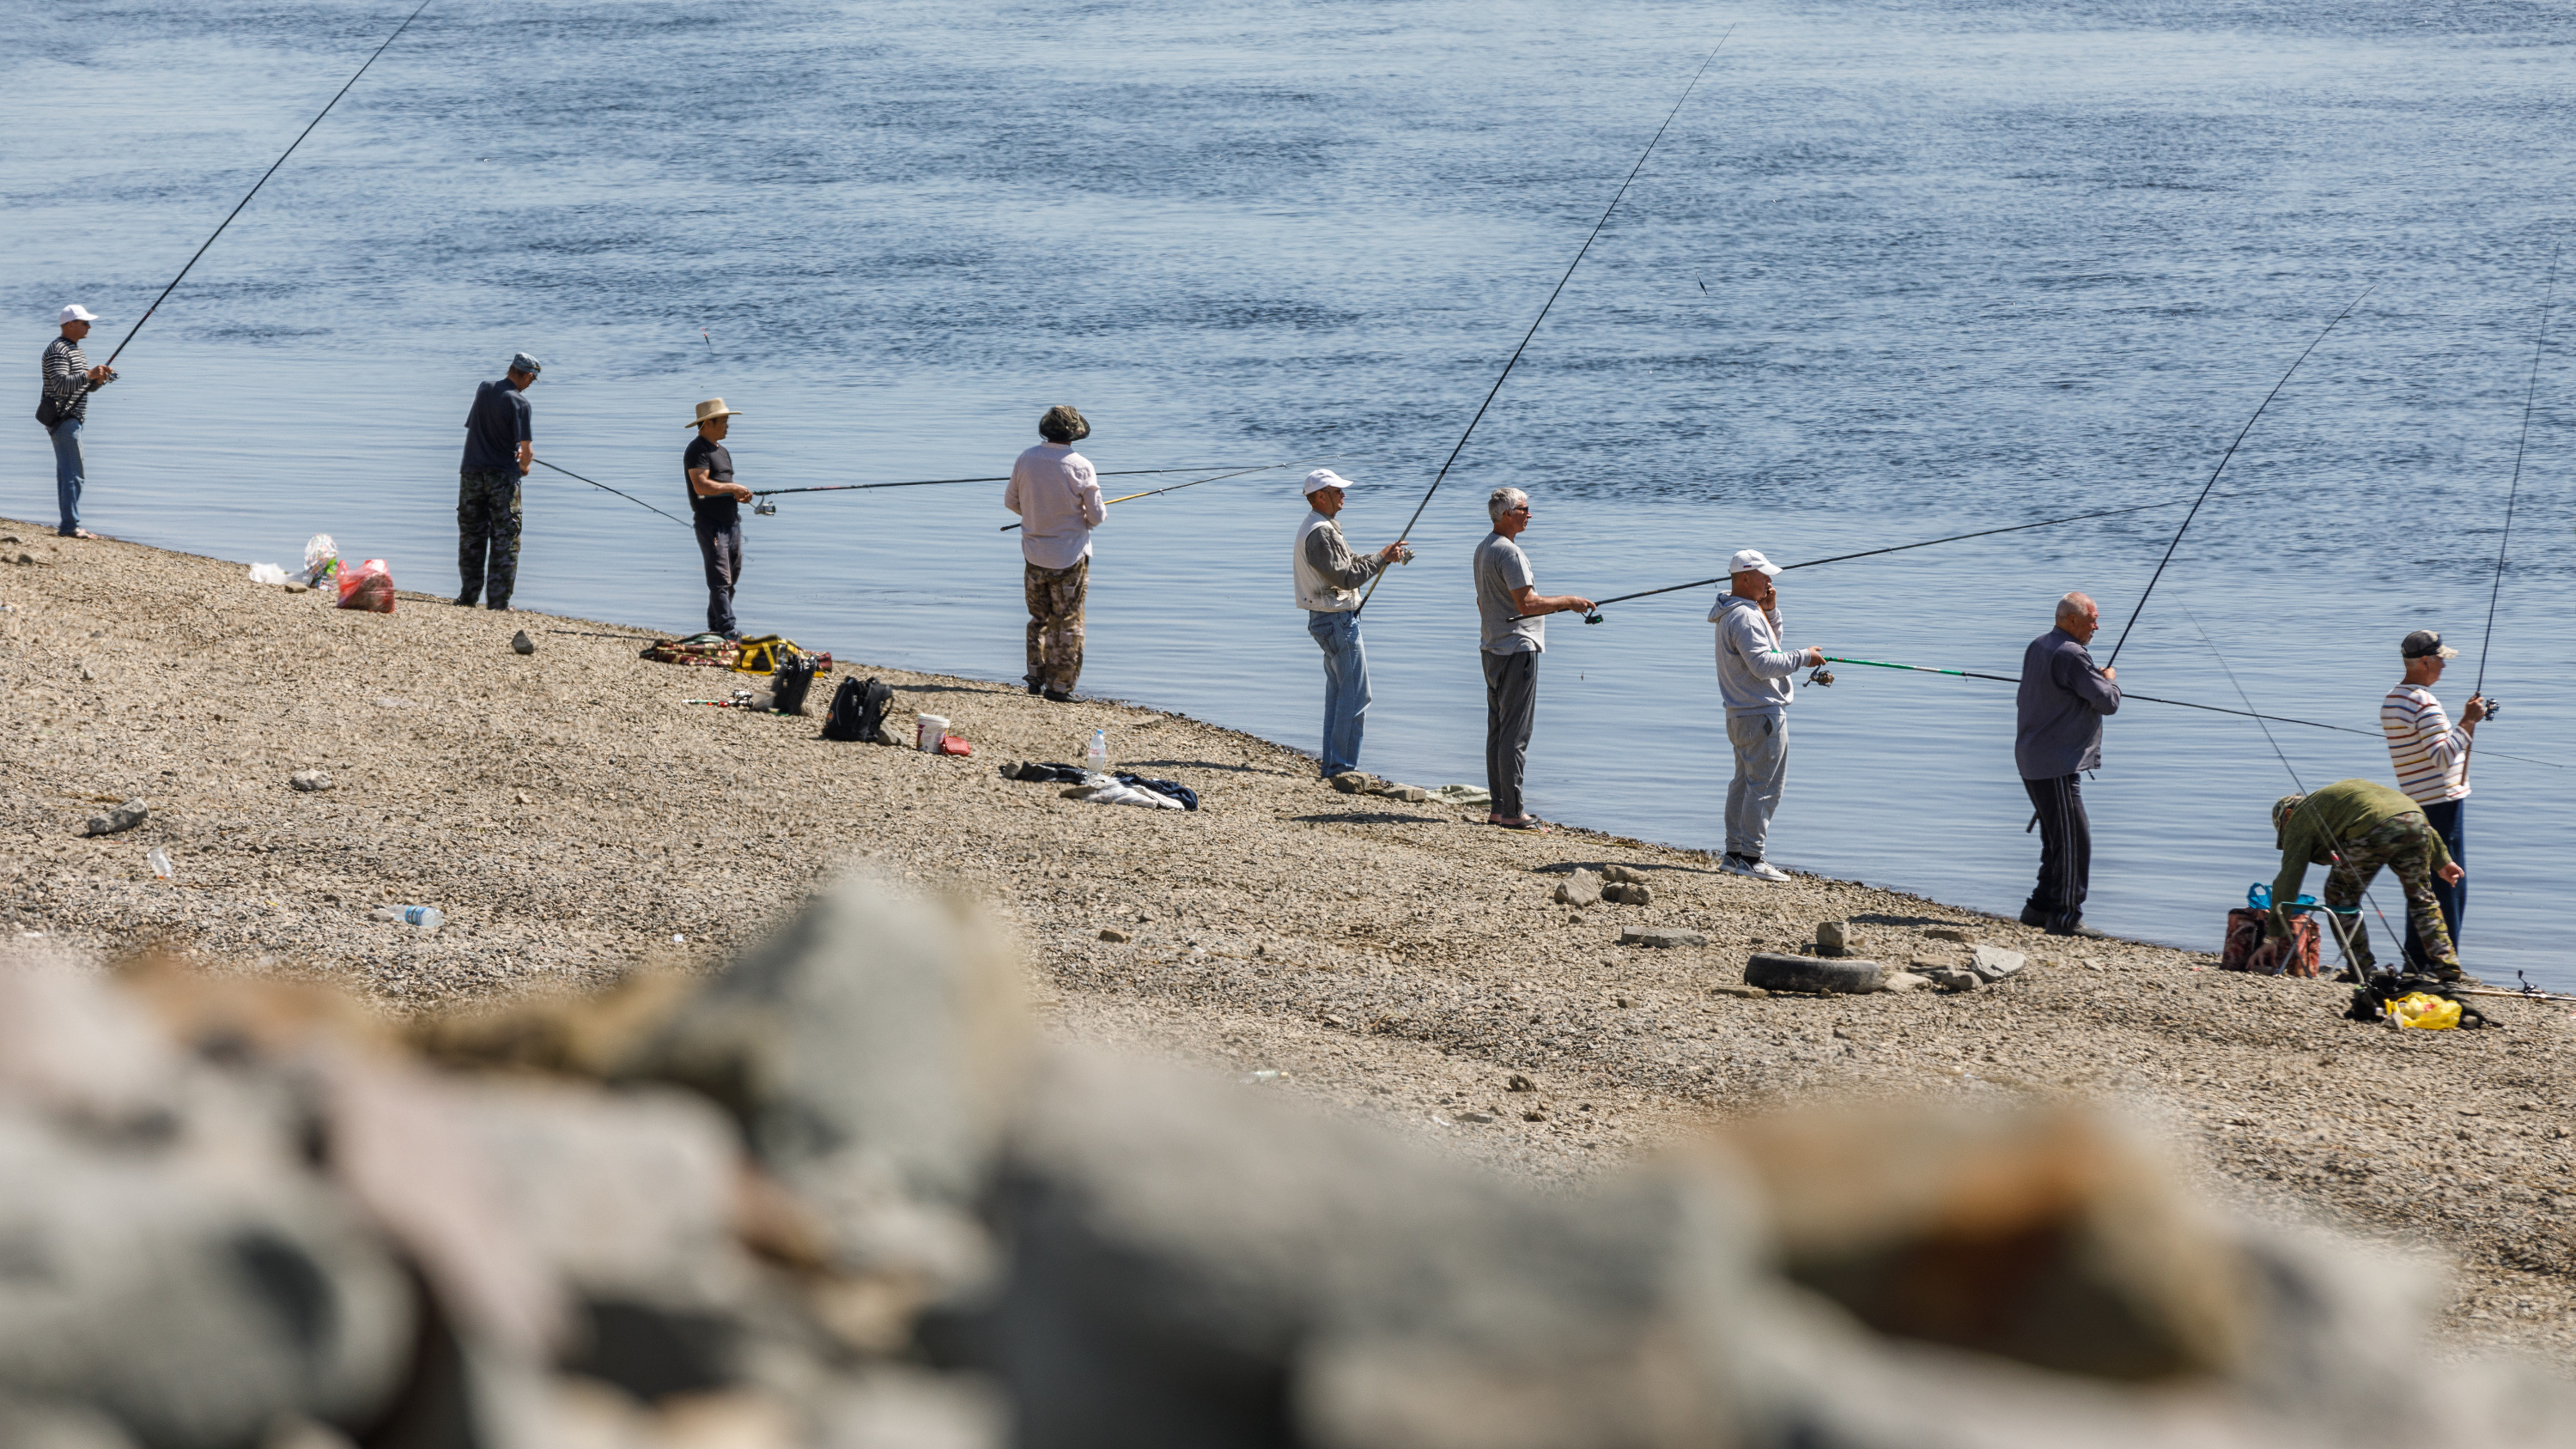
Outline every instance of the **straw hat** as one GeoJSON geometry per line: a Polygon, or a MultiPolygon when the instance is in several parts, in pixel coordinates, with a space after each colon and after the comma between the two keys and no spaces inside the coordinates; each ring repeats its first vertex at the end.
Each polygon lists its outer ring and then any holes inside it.
{"type": "Polygon", "coordinates": [[[689,426],[694,428],[708,421],[738,415],[738,412],[727,407],[721,397],[700,402],[695,406],[696,416],[689,426]]]}

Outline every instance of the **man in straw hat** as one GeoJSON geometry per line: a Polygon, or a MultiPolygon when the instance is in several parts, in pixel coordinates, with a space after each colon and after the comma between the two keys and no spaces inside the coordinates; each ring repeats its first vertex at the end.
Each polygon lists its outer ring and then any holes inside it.
{"type": "MultiPolygon", "coordinates": [[[[2434,896],[2435,881],[2458,885],[2465,871],[2451,856],[2417,804],[2401,793],[2371,781],[2349,778],[2309,794],[2281,797],[2270,811],[2283,863],[2271,890],[2273,904],[2266,934],[2275,939],[2288,935],[2288,907],[2295,901],[2309,864],[2330,865],[2323,901],[2329,908],[2356,908],[2374,875],[2385,865],[2397,876],[2405,897],[2412,935],[2423,942],[2429,973],[2448,981],[2464,976],[2434,896]]],[[[2354,965],[2365,978],[2374,966],[2366,931],[2356,922],[2352,943],[2354,965]]]]}
{"type": "Polygon", "coordinates": [[[503,380],[480,382],[464,426],[467,434],[461,462],[458,506],[460,591],[454,604],[471,608],[481,596],[492,610],[507,610],[514,588],[521,541],[522,480],[533,464],[532,410],[525,393],[542,370],[539,361],[522,351],[512,357],[503,380]]]}
{"type": "Polygon", "coordinates": [[[729,419],[739,414],[718,398],[697,403],[694,424],[697,434],[684,449],[684,473],[709,593],[707,630],[731,638],[740,638],[732,601],[744,564],[739,505],[754,495],[736,482],[729,452],[722,444],[729,431],[729,419]]]}
{"type": "Polygon", "coordinates": [[[1391,564],[1407,561],[1412,556],[1401,539],[1368,556],[1354,556],[1335,521],[1344,504],[1349,482],[1329,469],[1316,469],[1306,477],[1303,490],[1311,509],[1297,532],[1292,564],[1297,604],[1308,612],[1310,634],[1323,650],[1326,676],[1325,713],[1320,759],[1325,779],[1357,768],[1366,711],[1371,699],[1358,616],[1362,586],[1391,564]]]}
{"type": "MultiPolygon", "coordinates": [[[[2458,651],[2444,645],[2439,632],[2417,629],[2400,641],[2404,678],[2384,699],[2379,715],[2400,791],[2414,801],[2454,862],[2465,862],[2464,805],[2469,792],[2467,765],[2476,727],[2489,713],[2490,701],[2475,695],[2466,702],[2460,724],[2454,725],[2431,689],[2458,651]]],[[[2433,890],[2454,949],[2460,943],[2465,887],[2437,880],[2433,890]]],[[[2410,926],[2404,949],[2409,963],[2421,970],[2432,964],[2421,935],[2410,926]]]]}
{"type": "Polygon", "coordinates": [[[95,538],[79,524],[79,502],[84,482],[84,464],[79,439],[85,420],[88,394],[114,380],[116,374],[104,365],[91,365],[78,345],[99,319],[82,305],[65,305],[58,314],[59,336],[47,345],[41,357],[42,392],[37,418],[50,435],[56,463],[60,536],[72,538],[95,538]]]}
{"type": "Polygon", "coordinates": [[[1043,442],[1024,451],[1015,461],[1002,503],[1023,519],[1024,593],[1030,617],[1026,633],[1027,691],[1058,702],[1070,701],[1084,661],[1084,619],[1091,532],[1106,519],[1093,464],[1071,447],[1090,433],[1088,423],[1074,407],[1059,404],[1047,410],[1038,423],[1043,442]]]}

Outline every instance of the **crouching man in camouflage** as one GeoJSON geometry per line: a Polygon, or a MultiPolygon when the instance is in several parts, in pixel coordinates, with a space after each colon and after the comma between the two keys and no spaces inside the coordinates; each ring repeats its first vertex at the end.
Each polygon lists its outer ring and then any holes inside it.
{"type": "MultiPolygon", "coordinates": [[[[2436,977],[2456,981],[2464,976],[2438,906],[2432,883],[2458,884],[2465,876],[2416,802],[2388,787],[2362,779],[2347,779],[2308,794],[2282,797],[2271,809],[2283,865],[2272,887],[2272,911],[2267,933],[2274,940],[2288,935],[2288,906],[2297,896],[2309,864],[2330,865],[2323,899],[2328,908],[2357,908],[2368,885],[2384,865],[2401,883],[2410,922],[2436,977]]],[[[2352,942],[2354,963],[2366,977],[2374,964],[2366,932],[2356,921],[2352,942]]]]}

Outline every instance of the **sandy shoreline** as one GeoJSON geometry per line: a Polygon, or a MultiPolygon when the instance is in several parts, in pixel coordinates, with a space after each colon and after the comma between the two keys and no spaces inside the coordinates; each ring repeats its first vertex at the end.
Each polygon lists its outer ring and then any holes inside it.
{"type": "Polygon", "coordinates": [[[18,949],[113,954],[158,941],[225,965],[317,973],[402,1008],[483,999],[533,986],[602,981],[639,962],[704,965],[759,937],[821,879],[858,865],[982,897],[1017,923],[1056,1030],[1219,1062],[1455,1142],[1463,1150],[1546,1179],[1587,1174],[1693,1122],[1811,1092],[2074,1093],[2159,1116],[2237,1190],[2268,1206],[2451,1252],[2463,1263],[2449,1324],[2461,1342],[2522,1345],[2564,1364],[2571,1348],[2571,1018],[2558,1006],[2500,1002],[2497,1032],[2403,1035],[2341,1021],[2342,989],[2219,975],[2210,956],[2125,942],[2070,943],[1909,895],[1802,876],[1780,887],[1719,875],[1705,855],[1571,830],[1539,839],[1462,823],[1454,811],[1332,792],[1297,752],[1229,730],[1115,703],[1048,704],[1007,686],[868,666],[864,641],[804,640],[897,687],[899,719],[930,709],[974,744],[971,760],[818,740],[818,723],[683,704],[730,690],[740,676],[642,663],[628,644],[547,630],[626,632],[611,624],[466,610],[408,594],[391,617],[350,613],[246,580],[244,566],[0,523],[33,562],[0,568],[9,704],[0,866],[18,949]],[[1944,927],[2033,957],[2021,977],[1972,994],[1752,1000],[1725,995],[1751,949],[1794,947],[1824,919],[1851,920],[1863,954],[1895,962],[1962,949],[1923,932],[1944,927]],[[1182,780],[1203,797],[1196,815],[1091,805],[995,775],[1010,760],[1076,758],[1091,727],[1106,724],[1123,768],[1182,780]],[[1653,904],[1569,909],[1550,897],[1569,869],[1613,861],[1652,881],[1653,904]],[[139,796],[152,810],[143,826],[95,839],[78,832],[104,805],[139,796]],[[376,905],[420,902],[449,914],[435,934],[369,919],[376,905]],[[1656,951],[1614,944],[1642,925],[1704,932],[1706,946],[1656,951]],[[295,792],[291,772],[325,769],[335,789],[295,792]],[[165,883],[144,862],[156,846],[175,862],[165,883]],[[524,626],[541,648],[523,659],[507,643],[524,626]]]}

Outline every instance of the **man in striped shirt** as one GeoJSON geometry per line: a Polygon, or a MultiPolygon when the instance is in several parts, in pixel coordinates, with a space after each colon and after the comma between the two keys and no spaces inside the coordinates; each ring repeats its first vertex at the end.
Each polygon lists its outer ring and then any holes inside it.
{"type": "Polygon", "coordinates": [[[89,393],[113,380],[115,374],[104,365],[92,366],[78,345],[98,319],[84,307],[74,304],[63,307],[58,315],[60,335],[45,348],[41,363],[43,390],[39,419],[49,432],[56,460],[60,536],[75,538],[95,537],[79,525],[79,502],[84,480],[84,465],[79,441],[89,393]]]}
{"type": "MultiPolygon", "coordinates": [[[[2454,726],[2430,689],[2458,650],[2444,646],[2437,631],[2416,630],[2400,643],[2405,679],[2384,698],[2379,718],[2391,752],[2399,790],[2417,805],[2454,862],[2465,861],[2463,809],[2467,795],[2466,767],[2476,725],[2489,711],[2484,696],[2473,696],[2464,707],[2461,724],[2454,726]]],[[[2432,889],[2453,944],[2459,941],[2465,905],[2465,884],[2434,880],[2432,889]]],[[[2430,962],[2411,918],[2404,946],[2407,961],[2419,970],[2430,962]]]]}

